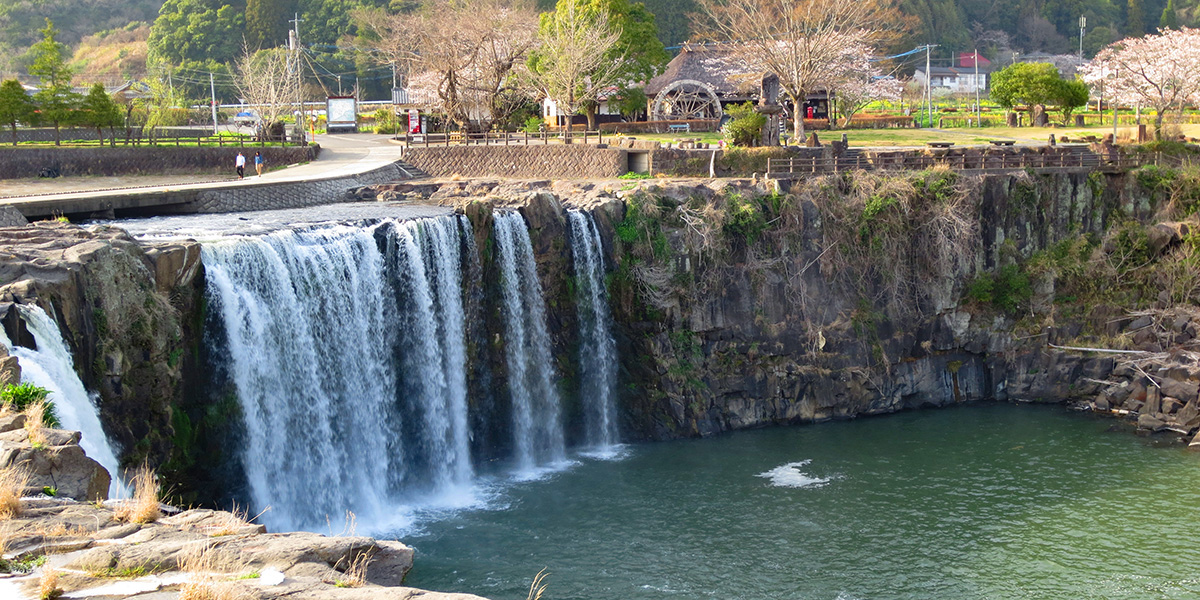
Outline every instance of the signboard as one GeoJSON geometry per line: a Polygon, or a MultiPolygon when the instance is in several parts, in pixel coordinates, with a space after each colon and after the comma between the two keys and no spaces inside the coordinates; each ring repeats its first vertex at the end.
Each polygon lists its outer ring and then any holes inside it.
{"type": "Polygon", "coordinates": [[[357,132],[357,110],[356,99],[352,96],[332,96],[327,98],[326,114],[327,118],[327,131],[331,133],[338,131],[357,132]]]}
{"type": "Polygon", "coordinates": [[[418,109],[410,109],[408,112],[408,116],[409,134],[417,134],[422,133],[421,128],[421,121],[418,109]]]}

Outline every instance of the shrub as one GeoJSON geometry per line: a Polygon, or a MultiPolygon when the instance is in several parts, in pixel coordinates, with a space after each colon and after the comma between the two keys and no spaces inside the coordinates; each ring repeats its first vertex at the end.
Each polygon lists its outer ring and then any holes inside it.
{"type": "Polygon", "coordinates": [[[758,201],[745,199],[737,194],[730,196],[726,204],[724,230],[727,235],[741,238],[748,246],[755,243],[766,227],[766,218],[758,201]]]}
{"type": "Polygon", "coordinates": [[[1014,312],[1029,302],[1032,296],[1032,289],[1029,278],[1028,273],[1016,264],[1006,266],[993,273],[982,273],[967,286],[967,294],[968,298],[981,304],[989,305],[995,309],[1009,313],[1014,312]]]}
{"type": "Polygon", "coordinates": [[[528,133],[537,133],[541,131],[545,122],[541,117],[535,116],[531,116],[526,120],[522,130],[528,133]]]}
{"type": "Polygon", "coordinates": [[[766,123],[766,117],[756,111],[750,101],[742,104],[728,107],[727,112],[732,118],[722,128],[722,135],[728,143],[734,146],[757,146],[761,139],[761,132],[766,123]]]}
{"type": "Polygon", "coordinates": [[[49,390],[30,383],[22,383],[18,384],[8,384],[0,389],[0,404],[4,409],[23,413],[32,404],[42,402],[46,403],[45,416],[45,425],[52,427],[57,427],[59,423],[52,403],[48,400],[49,390]]]}

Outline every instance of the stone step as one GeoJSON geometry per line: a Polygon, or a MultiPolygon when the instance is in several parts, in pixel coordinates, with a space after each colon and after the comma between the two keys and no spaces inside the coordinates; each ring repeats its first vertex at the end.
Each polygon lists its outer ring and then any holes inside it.
{"type": "Polygon", "coordinates": [[[409,179],[417,179],[430,177],[430,175],[421,169],[403,160],[397,160],[395,164],[407,177],[409,179]]]}

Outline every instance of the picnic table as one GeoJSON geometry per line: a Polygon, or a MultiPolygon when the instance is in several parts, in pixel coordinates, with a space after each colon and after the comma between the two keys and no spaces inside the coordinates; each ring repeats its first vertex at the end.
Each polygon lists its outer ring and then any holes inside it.
{"type": "Polygon", "coordinates": [[[952,147],[955,144],[952,142],[927,142],[927,145],[932,148],[941,148],[943,149],[952,147]]]}
{"type": "Polygon", "coordinates": [[[1013,146],[1016,142],[1013,140],[990,140],[989,143],[995,146],[1013,146]]]}

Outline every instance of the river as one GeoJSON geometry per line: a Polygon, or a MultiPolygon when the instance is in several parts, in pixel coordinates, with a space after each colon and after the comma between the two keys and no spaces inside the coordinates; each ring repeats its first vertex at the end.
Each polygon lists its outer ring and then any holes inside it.
{"type": "Polygon", "coordinates": [[[1200,598],[1200,549],[1194,539],[1200,495],[1200,456],[1123,432],[1106,431],[1116,422],[1068,411],[1062,407],[989,403],[850,421],[742,432],[705,439],[628,446],[623,460],[580,460],[576,466],[538,481],[499,484],[487,508],[444,515],[404,538],[417,549],[416,564],[406,583],[420,588],[477,593],[496,600],[525,599],[531,578],[544,567],[548,572],[546,599],[612,600],[676,598],[859,600],[882,599],[1200,598]]]}

